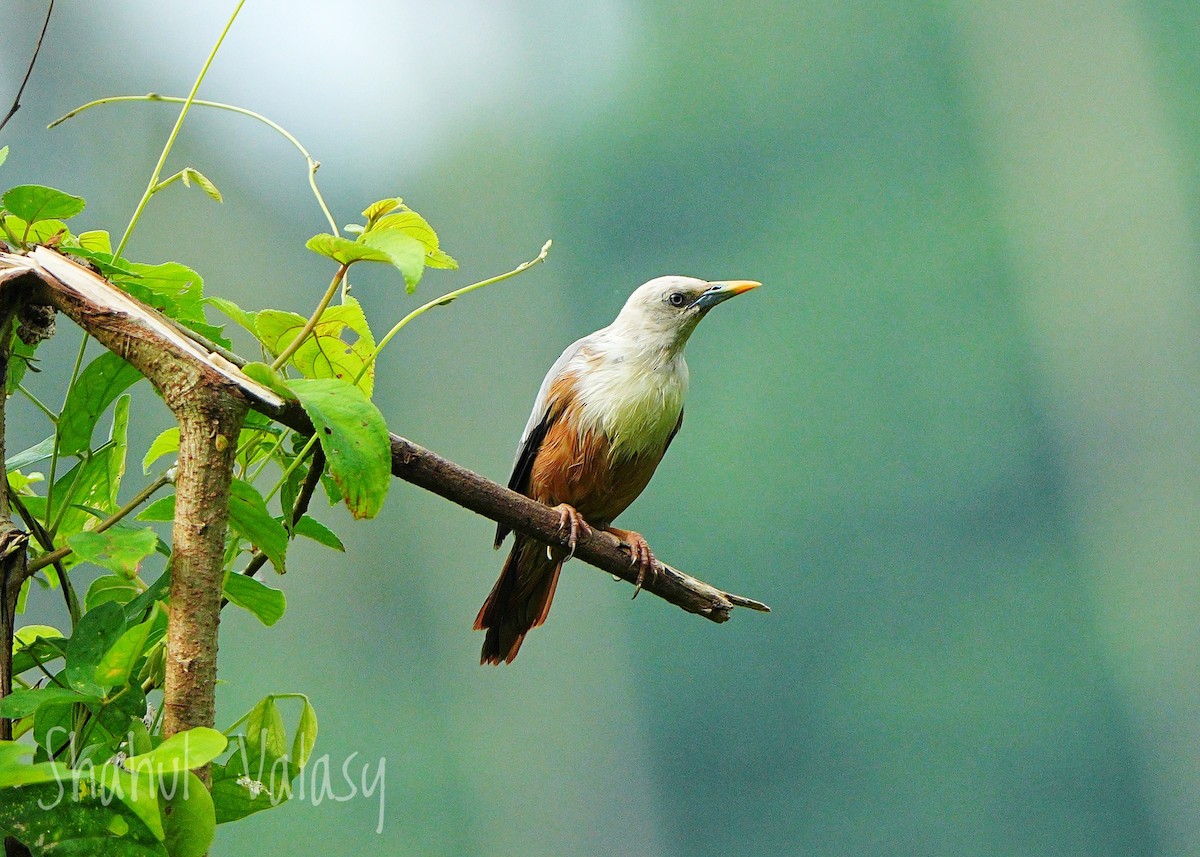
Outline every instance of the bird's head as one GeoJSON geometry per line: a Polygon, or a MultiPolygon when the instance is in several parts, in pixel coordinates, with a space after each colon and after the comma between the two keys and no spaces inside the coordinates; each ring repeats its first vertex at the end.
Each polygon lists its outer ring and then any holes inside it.
{"type": "Polygon", "coordinates": [[[649,281],[635,290],[625,304],[613,326],[636,337],[641,344],[674,352],[681,350],[697,324],[713,307],[729,298],[760,286],[759,282],[744,280],[708,281],[680,276],[664,276],[649,281]]]}

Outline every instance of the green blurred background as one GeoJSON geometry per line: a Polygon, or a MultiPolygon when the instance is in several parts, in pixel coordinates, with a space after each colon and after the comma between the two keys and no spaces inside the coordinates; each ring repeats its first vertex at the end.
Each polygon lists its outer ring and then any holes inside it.
{"type": "MultiPolygon", "coordinates": [[[[775,608],[715,626],[572,562],[550,618],[507,669],[481,669],[471,623],[499,568],[488,521],[398,482],[379,521],[352,525],[338,508],[320,514],[348,536],[345,557],[298,545],[285,579],[289,613],[273,630],[238,612],[223,621],[219,720],[227,725],[267,691],[305,691],[315,704],[335,789],[385,764],[385,823],[375,832],[381,797],[298,802],[221,830],[214,853],[545,855],[1192,855],[1200,853],[1200,393],[1200,98],[1200,6],[1190,1],[626,3],[270,3],[251,0],[200,94],[262,111],[295,132],[324,164],[319,178],[340,223],[380,196],[400,194],[435,225],[462,270],[429,273],[414,298],[385,270],[361,274],[354,285],[378,330],[434,294],[509,268],[554,238],[549,264],[420,319],[383,356],[376,397],[395,431],[501,481],[543,372],[568,342],[608,322],[633,286],[662,273],[761,279],[767,287],[722,308],[692,338],[688,421],[647,493],[624,516],[668,562],[775,608]]],[[[81,227],[123,229],[174,117],[173,107],[138,105],[98,109],[48,133],[46,122],[94,96],[153,91],[184,94],[233,4],[60,3],[22,109],[0,138],[13,149],[0,183],[47,182],[88,198],[81,227]]],[[[302,242],[324,227],[294,150],[248,119],[196,110],[172,161],[202,169],[226,194],[224,206],[180,187],[156,199],[128,252],[145,261],[179,259],[205,274],[208,290],[248,306],[310,310],[331,272],[302,242]]],[[[40,2],[4,4],[3,91],[15,89],[44,12],[40,2]]],[[[16,406],[14,450],[45,435],[36,415],[16,406]]],[[[56,597],[41,596],[29,618],[62,623],[56,597]]],[[[142,442],[167,424],[147,399],[142,442]]],[[[65,330],[54,345],[69,356],[78,339],[65,330]]]]}

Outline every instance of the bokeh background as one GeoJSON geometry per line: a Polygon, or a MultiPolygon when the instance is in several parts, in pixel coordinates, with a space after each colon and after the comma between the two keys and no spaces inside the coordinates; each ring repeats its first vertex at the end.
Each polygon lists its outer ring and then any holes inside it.
{"type": "MultiPolygon", "coordinates": [[[[424,298],[514,266],[554,238],[549,264],[421,318],[383,356],[376,397],[393,430],[502,482],[541,375],[568,342],[608,322],[634,286],[661,273],[761,279],[767,287],[719,309],[692,338],[688,421],[647,493],[624,516],[666,560],[723,587],[768,601],[775,610],[712,626],[576,562],[568,566],[550,619],[508,669],[480,669],[471,623],[499,568],[488,521],[398,482],[379,521],[352,525],[338,508],[319,513],[347,536],[345,557],[297,544],[285,579],[289,612],[273,630],[240,613],[223,621],[220,721],[228,725],[267,691],[305,691],[315,704],[334,789],[385,764],[385,823],[376,834],[380,797],[298,802],[221,830],[213,853],[537,855],[1192,855],[1200,853],[1200,5],[1176,0],[849,2],[266,2],[250,0],[200,94],[262,111],[295,133],[323,164],[319,180],[340,222],[351,222],[370,200],[398,193],[433,223],[462,270],[429,273],[413,298],[387,270],[360,273],[355,290],[380,331],[424,298]]],[[[87,197],[82,227],[123,229],[176,114],[161,104],[102,107],[49,132],[47,122],[86,100],[112,94],[185,93],[233,5],[142,1],[59,4],[22,110],[0,137],[13,148],[0,183],[45,182],[87,197]]],[[[196,109],[171,162],[201,168],[226,194],[223,206],[181,186],[155,199],[128,252],[145,261],[179,259],[205,274],[208,290],[252,307],[310,310],[331,272],[302,242],[324,226],[294,149],[249,119],[196,109]]],[[[6,107],[41,25],[42,3],[6,2],[0,69],[6,107]]],[[[65,330],[41,380],[51,390],[78,339],[65,330]]],[[[32,444],[46,427],[17,403],[14,428],[32,444]]],[[[145,442],[167,424],[150,398],[136,433],[145,442]]],[[[61,623],[56,596],[32,604],[31,619],[61,623]]]]}

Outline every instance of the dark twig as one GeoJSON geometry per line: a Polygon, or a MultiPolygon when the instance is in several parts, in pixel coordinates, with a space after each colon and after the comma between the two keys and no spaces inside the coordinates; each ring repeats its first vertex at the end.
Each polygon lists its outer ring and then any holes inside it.
{"type": "Polygon", "coordinates": [[[8,112],[0,123],[0,131],[20,108],[20,99],[31,76],[43,43],[54,8],[54,0],[50,0],[45,20],[28,67],[24,77],[15,97],[12,105],[8,112]]]}
{"type": "MultiPolygon", "coordinates": [[[[13,508],[19,515],[43,550],[50,552],[55,550],[52,538],[40,521],[31,513],[20,498],[19,494],[12,492],[8,497],[13,508]]],[[[52,564],[59,578],[65,601],[71,620],[72,628],[78,622],[81,615],[77,596],[61,559],[56,559],[52,564]]]]}

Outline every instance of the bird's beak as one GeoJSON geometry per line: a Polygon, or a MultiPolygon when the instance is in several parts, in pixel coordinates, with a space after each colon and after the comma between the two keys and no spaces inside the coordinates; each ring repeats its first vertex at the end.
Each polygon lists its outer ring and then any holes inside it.
{"type": "Polygon", "coordinates": [[[703,312],[732,297],[760,286],[760,282],[745,280],[731,280],[729,281],[715,281],[708,284],[709,288],[693,303],[693,307],[703,312]]]}

